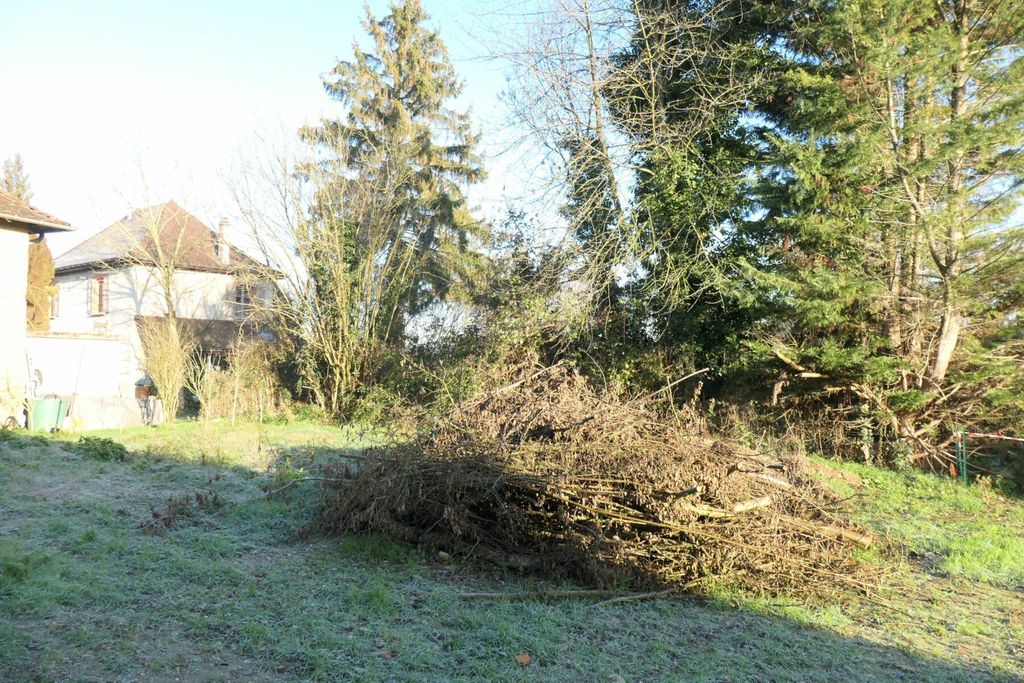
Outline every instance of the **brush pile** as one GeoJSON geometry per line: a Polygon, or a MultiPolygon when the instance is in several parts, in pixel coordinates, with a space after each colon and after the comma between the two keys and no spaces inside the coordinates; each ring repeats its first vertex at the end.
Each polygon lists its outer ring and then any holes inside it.
{"type": "Polygon", "coordinates": [[[338,466],[326,471],[320,523],[330,533],[377,533],[432,549],[478,557],[501,565],[574,579],[597,586],[705,588],[723,584],[759,592],[817,593],[863,588],[863,570],[851,551],[872,539],[835,515],[835,497],[802,474],[800,460],[766,457],[736,443],[700,437],[659,409],[657,397],[625,400],[597,393],[582,376],[560,365],[540,370],[526,365],[508,370],[487,389],[437,422],[432,433],[412,443],[366,450],[353,467],[338,466]]]}

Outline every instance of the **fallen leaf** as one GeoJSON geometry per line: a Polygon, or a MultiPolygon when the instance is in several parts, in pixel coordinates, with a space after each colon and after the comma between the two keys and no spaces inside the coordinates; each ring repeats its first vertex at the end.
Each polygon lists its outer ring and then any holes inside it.
{"type": "Polygon", "coordinates": [[[383,648],[377,651],[382,657],[389,661],[391,661],[395,659],[397,655],[392,649],[388,648],[383,648]]]}
{"type": "Polygon", "coordinates": [[[517,663],[522,666],[525,667],[530,665],[532,660],[531,655],[525,652],[515,658],[517,663]]]}
{"type": "Polygon", "coordinates": [[[610,674],[608,678],[609,683],[626,683],[625,679],[621,676],[617,674],[610,674]]]}

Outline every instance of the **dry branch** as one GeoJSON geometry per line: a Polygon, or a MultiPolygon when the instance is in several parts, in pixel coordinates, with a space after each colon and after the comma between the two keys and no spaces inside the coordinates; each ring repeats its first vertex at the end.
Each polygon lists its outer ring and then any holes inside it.
{"type": "Polygon", "coordinates": [[[690,589],[708,577],[754,591],[801,593],[863,588],[865,568],[852,557],[847,544],[870,545],[870,537],[823,511],[835,502],[811,479],[800,477],[800,462],[788,461],[771,476],[730,476],[740,463],[761,468],[779,464],[732,442],[703,440],[655,411],[655,400],[624,400],[596,393],[581,376],[561,366],[539,372],[526,363],[492,379],[501,392],[484,391],[440,420],[430,434],[413,443],[365,451],[357,466],[327,471],[320,522],[328,533],[378,533],[433,549],[486,559],[526,559],[522,562],[502,561],[502,565],[581,581],[602,590],[626,582],[654,592],[690,589]],[[563,425],[579,425],[570,430],[557,431],[563,425]]]}

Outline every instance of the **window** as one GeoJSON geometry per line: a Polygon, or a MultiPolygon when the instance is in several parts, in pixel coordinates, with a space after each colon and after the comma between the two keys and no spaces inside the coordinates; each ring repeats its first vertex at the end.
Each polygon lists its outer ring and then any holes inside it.
{"type": "Polygon", "coordinates": [[[50,318],[55,320],[59,315],[59,306],[60,288],[58,284],[54,283],[50,300],[50,318]]]}
{"type": "Polygon", "coordinates": [[[90,314],[94,316],[105,315],[108,310],[108,289],[106,277],[102,275],[94,275],[90,283],[90,314]]]}
{"type": "Polygon", "coordinates": [[[236,318],[244,318],[248,313],[252,303],[253,295],[253,286],[243,283],[239,283],[235,285],[234,312],[236,318]]]}

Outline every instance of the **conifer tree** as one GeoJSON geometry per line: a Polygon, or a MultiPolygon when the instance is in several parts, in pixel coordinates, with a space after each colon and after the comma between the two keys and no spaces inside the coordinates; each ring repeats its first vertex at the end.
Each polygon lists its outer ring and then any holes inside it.
{"type": "Polygon", "coordinates": [[[22,158],[20,154],[16,154],[4,161],[2,169],[2,179],[0,179],[0,188],[18,197],[26,202],[30,202],[32,195],[28,177],[25,171],[22,158]]]}
{"type": "MultiPolygon", "coordinates": [[[[372,53],[353,45],[354,59],[337,63],[323,84],[329,96],[348,107],[345,116],[302,131],[303,138],[323,148],[325,164],[338,166],[337,184],[358,183],[388,186],[393,182],[381,177],[402,178],[395,191],[403,203],[398,221],[390,225],[363,226],[361,230],[389,231],[385,239],[355,232],[349,237],[354,254],[372,244],[382,245],[381,253],[374,255],[384,280],[394,280],[404,316],[411,316],[440,299],[472,271],[475,258],[469,238],[482,235],[485,227],[471,215],[465,195],[466,186],[483,178],[484,173],[475,149],[479,137],[471,131],[468,115],[449,108],[462,89],[439,34],[425,26],[428,18],[419,0],[405,0],[391,6],[391,14],[379,20],[368,10],[363,25],[375,45],[372,53]],[[395,279],[390,271],[400,264],[411,273],[411,277],[395,279]]],[[[344,213],[345,189],[334,188],[320,197],[334,196],[333,200],[320,202],[321,212],[351,229],[361,221],[344,213]]],[[[405,325],[400,321],[393,326],[394,336],[400,336],[405,325]]]]}
{"type": "Polygon", "coordinates": [[[302,184],[300,218],[289,222],[290,248],[295,250],[302,276],[292,284],[293,296],[282,317],[304,331],[298,362],[304,381],[319,403],[333,413],[345,413],[381,377],[382,369],[402,352],[409,320],[434,304],[463,295],[485,261],[473,239],[485,237],[485,227],[472,216],[465,194],[466,187],[484,176],[475,148],[479,137],[471,131],[468,115],[452,109],[451,102],[462,89],[439,34],[425,26],[428,19],[418,0],[404,0],[391,6],[389,15],[379,20],[368,10],[363,26],[374,44],[370,51],[354,44],[353,59],[339,62],[325,79],[326,93],[346,107],[344,115],[301,130],[300,137],[311,146],[312,158],[300,164],[302,184]]]}
{"type": "Polygon", "coordinates": [[[1020,201],[1024,170],[1024,63],[1016,41],[1024,27],[1024,15],[1011,5],[963,0],[924,3],[917,0],[874,0],[844,3],[815,14],[816,21],[783,33],[787,63],[778,80],[785,104],[765,109],[769,123],[761,131],[776,167],[765,175],[762,195],[767,212],[761,225],[789,248],[774,271],[783,278],[776,283],[801,306],[801,321],[816,333],[847,331],[865,359],[878,351],[899,358],[916,386],[942,385],[960,340],[966,316],[986,299],[990,279],[1021,265],[1021,231],[1011,216],[1020,201]]]}
{"type": "Polygon", "coordinates": [[[668,28],[664,50],[650,51],[650,31],[642,33],[620,61],[623,73],[648,72],[650,85],[617,94],[621,121],[650,120],[661,126],[660,135],[640,132],[634,143],[643,163],[635,200],[660,256],[650,270],[650,299],[682,323],[669,343],[695,342],[706,350],[731,349],[734,369],[758,369],[776,380],[773,394],[805,392],[872,423],[879,441],[902,438],[918,450],[941,426],[983,420],[998,428],[1019,429],[1021,374],[1019,282],[1024,274],[1024,244],[1019,211],[1024,185],[1024,61],[1018,37],[1024,33],[1024,14],[1012,3],[988,3],[977,0],[853,0],[841,3],[800,0],[772,3],[637,3],[638,26],[650,11],[668,28]],[[750,83],[742,103],[708,100],[722,75],[750,83]],[[726,319],[741,323],[727,330],[699,304],[710,297],[724,302],[726,319]],[[690,298],[664,300],[665,282],[682,281],[690,298]],[[686,29],[691,15],[715,17],[703,32],[686,29]],[[958,398],[946,398],[952,384],[958,398]]]}

